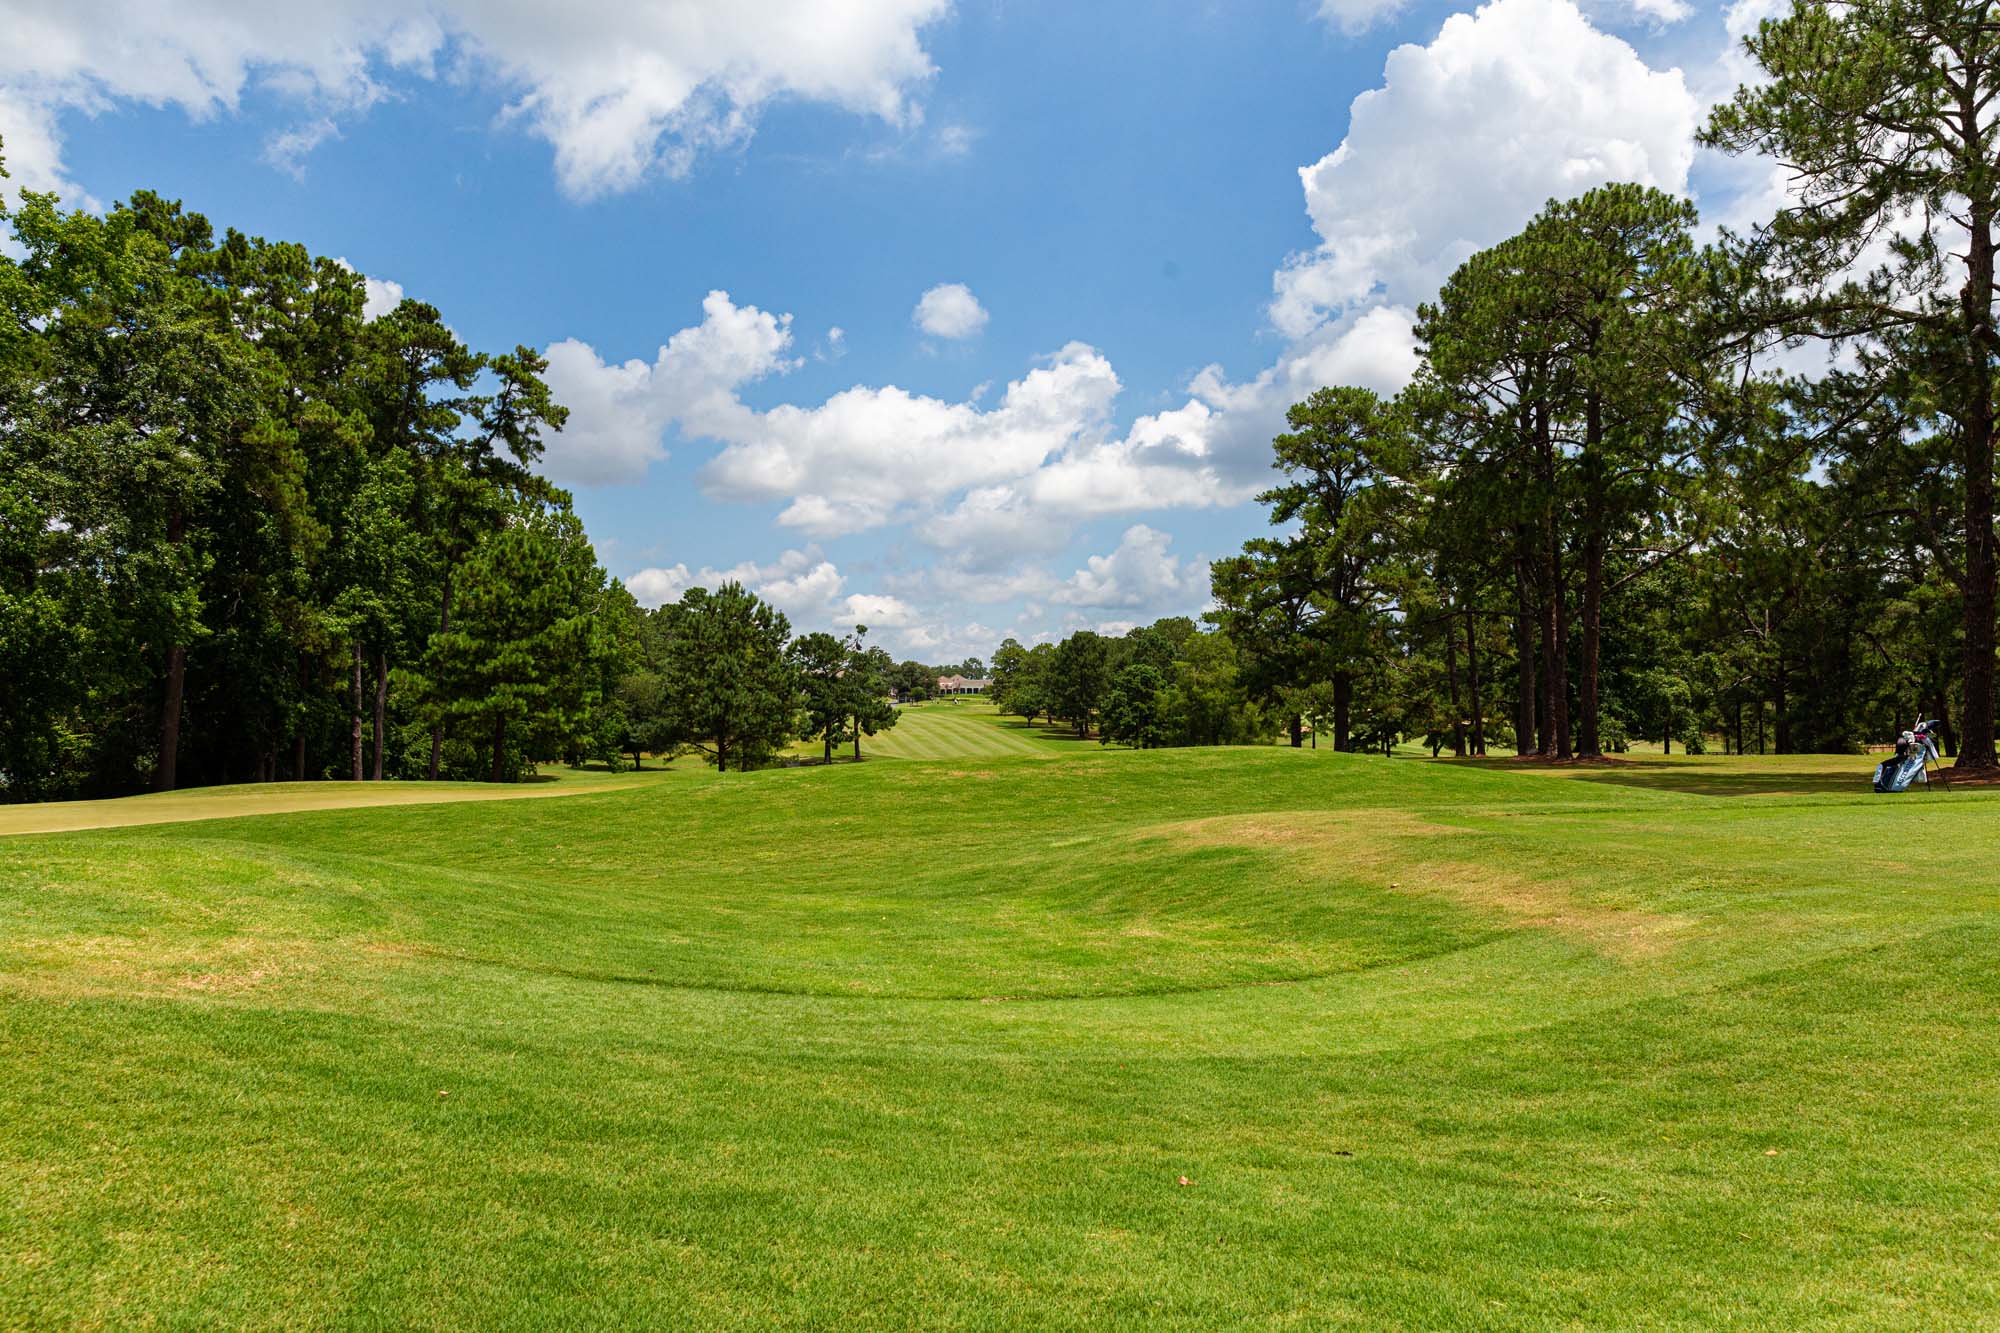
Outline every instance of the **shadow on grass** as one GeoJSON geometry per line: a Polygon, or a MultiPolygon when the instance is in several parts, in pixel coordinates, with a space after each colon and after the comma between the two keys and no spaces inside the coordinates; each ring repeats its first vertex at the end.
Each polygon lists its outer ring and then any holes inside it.
{"type": "MultiPolygon", "coordinates": [[[[1736,757],[1650,757],[1600,765],[1544,766],[1507,759],[1447,760],[1442,762],[1467,763],[1484,768],[1538,773],[1569,780],[1712,797],[1734,797],[1764,795],[1834,795],[1868,792],[1877,758],[1863,755],[1788,755],[1736,757]]],[[[1924,792],[1914,791],[1910,794],[1921,800],[1924,792]]]]}
{"type": "Polygon", "coordinates": [[[1094,740],[1095,736],[1079,738],[1073,726],[1041,722],[1030,719],[1001,715],[995,719],[1001,727],[1012,731],[1029,734],[1048,741],[1077,743],[1084,740],[1094,740]]]}

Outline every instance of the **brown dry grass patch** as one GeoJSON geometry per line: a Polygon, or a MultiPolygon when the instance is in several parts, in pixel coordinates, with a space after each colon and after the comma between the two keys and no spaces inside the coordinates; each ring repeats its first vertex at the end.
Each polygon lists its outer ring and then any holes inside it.
{"type": "Polygon", "coordinates": [[[244,934],[194,941],[143,935],[67,936],[20,942],[11,948],[10,984],[44,997],[79,998],[114,995],[242,997],[277,983],[309,982],[327,969],[331,961],[324,940],[244,934]]]}
{"type": "Polygon", "coordinates": [[[1277,812],[1213,817],[1150,827],[1136,835],[1189,847],[1248,848],[1279,856],[1308,878],[1315,874],[1356,879],[1397,893],[1444,898],[1462,907],[1498,918],[1515,927],[1547,931],[1578,940],[1611,957],[1633,962],[1662,955],[1691,924],[1690,918],[1592,902],[1559,878],[1526,874],[1498,863],[1502,857],[1520,855],[1514,848],[1502,849],[1479,830],[1428,821],[1394,809],[1330,812],[1277,812]]]}

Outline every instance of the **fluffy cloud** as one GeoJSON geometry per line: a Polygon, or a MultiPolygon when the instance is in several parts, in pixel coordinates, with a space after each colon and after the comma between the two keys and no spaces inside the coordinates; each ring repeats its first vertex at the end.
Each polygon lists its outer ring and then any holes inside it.
{"type": "Polygon", "coordinates": [[[963,491],[1030,474],[1052,455],[1104,432],[1120,382],[1101,352],[1073,342],[1008,386],[999,403],[989,409],[912,394],[894,386],[851,388],[812,408],[786,404],[761,414],[748,414],[704,432],[727,445],[701,472],[705,488],[719,498],[748,501],[790,499],[778,521],[818,536],[878,527],[917,505],[933,504],[963,491]]]}
{"type": "Polygon", "coordinates": [[[1090,609],[1137,611],[1150,617],[1192,611],[1208,601],[1210,590],[1207,560],[1183,560],[1169,552],[1170,535],[1140,523],[1125,530],[1117,549],[1106,555],[1088,557],[1086,565],[1050,594],[1049,600],[1061,605],[1090,609]]]}
{"type": "Polygon", "coordinates": [[[967,286],[961,283],[938,284],[924,292],[912,314],[912,321],[923,332],[934,337],[955,340],[969,339],[980,333],[988,323],[988,313],[967,286]]]}
{"type": "Polygon", "coordinates": [[[708,567],[692,573],[685,564],[642,569],[624,580],[628,589],[640,604],[651,607],[678,600],[692,586],[713,590],[729,582],[738,583],[794,618],[820,620],[829,613],[846,582],[835,565],[816,548],[784,551],[776,560],[766,563],[747,561],[725,570],[708,567]]]}
{"type": "Polygon", "coordinates": [[[685,564],[677,564],[671,567],[650,567],[636,571],[624,580],[626,588],[640,605],[651,608],[678,601],[683,593],[698,582],[689,572],[685,564]]]}
{"type": "Polygon", "coordinates": [[[1521,227],[1550,197],[1566,197],[1609,181],[1634,181],[1684,193],[1701,107],[1679,70],[1652,71],[1626,42],[1595,29],[1571,0],[1492,0],[1472,14],[1453,15],[1428,46],[1402,45],[1388,56],[1383,85],[1354,99],[1347,136],[1335,151],[1300,172],[1310,219],[1322,243],[1289,261],[1274,278],[1273,323],[1285,334],[1302,338],[1336,312],[1379,300],[1408,305],[1429,297],[1460,261],[1521,227]]]}
{"type": "MultiPolygon", "coordinates": [[[[363,275],[364,293],[363,318],[372,321],[392,312],[404,300],[405,290],[401,284],[394,281],[363,275]]],[[[345,257],[336,257],[333,262],[350,272],[355,271],[353,266],[345,257]]]]}
{"type": "Polygon", "coordinates": [[[57,193],[72,204],[94,208],[98,203],[63,175],[61,144],[54,109],[48,104],[0,81],[0,156],[10,178],[0,182],[0,191],[15,192],[23,190],[57,193]]]}
{"type": "Polygon", "coordinates": [[[922,638],[932,633],[925,628],[926,617],[901,597],[885,593],[843,593],[848,579],[815,547],[787,550],[770,562],[746,561],[727,569],[708,567],[692,572],[684,563],[638,570],[623,581],[640,605],[652,608],[678,600],[692,586],[713,590],[729,582],[736,582],[785,613],[798,633],[819,629],[843,631],[857,624],[898,633],[898,639],[922,638]]]}
{"type": "Polygon", "coordinates": [[[1694,12],[1692,6],[1682,0],[1629,0],[1630,7],[1637,16],[1653,20],[1657,24],[1677,23],[1687,18],[1694,12]]]}
{"type": "Polygon", "coordinates": [[[588,345],[571,338],[549,346],[547,380],[557,400],[571,410],[568,426],[550,441],[543,467],[550,477],[568,484],[600,484],[640,480],[651,463],[666,456],[663,435],[674,425],[691,434],[727,438],[749,427],[754,415],[738,400],[737,391],[746,383],[796,367],[797,359],[786,356],[792,345],[789,315],[772,315],[753,306],[736,306],[725,292],[713,291],[704,299],[702,323],[676,331],[649,362],[636,359],[609,365],[588,345]]]}
{"type": "Polygon", "coordinates": [[[404,300],[405,292],[401,284],[388,280],[364,277],[365,295],[363,315],[365,319],[374,320],[392,312],[404,300]]]}
{"type": "MultiPolygon", "coordinates": [[[[779,505],[783,524],[816,539],[908,520],[918,538],[946,550],[933,599],[849,592],[841,572],[812,547],[730,569],[646,568],[627,581],[643,602],[668,601],[693,583],[740,579],[808,624],[879,623],[919,654],[990,650],[990,630],[933,611],[1002,588],[1005,600],[1054,585],[1056,605],[1144,617],[1206,595],[1205,564],[1172,556],[1167,535],[1142,523],[1057,586],[1021,559],[1061,549],[1087,517],[1239,503],[1268,479],[1268,443],[1289,404],[1323,383],[1357,383],[1394,393],[1415,365],[1411,312],[1467,254],[1516,230],[1546,199],[1622,178],[1685,191],[1700,108],[1742,77],[1731,56],[1693,94],[1679,70],[1656,71],[1567,0],[1497,0],[1447,20],[1431,42],[1392,51],[1379,87],[1354,99],[1344,139],[1299,175],[1317,243],[1274,275],[1271,321],[1286,341],[1270,366],[1239,381],[1214,365],[1191,377],[1183,400],[1113,428],[1120,379],[1101,351],[1073,342],[1027,370],[998,397],[953,401],[862,383],[820,401],[753,410],[743,390],[800,364],[789,318],[710,292],[700,322],[671,335],[652,358],[612,362],[576,339],[549,347],[551,385],[573,414],[545,460],[551,477],[576,485],[639,480],[675,435],[720,446],[699,477],[715,498],[779,505]]],[[[741,141],[771,98],[805,98],[877,118],[953,153],[972,143],[961,127],[922,128],[912,99],[932,73],[920,34],[948,0],[667,0],[643,6],[600,0],[542,9],[474,0],[277,0],[258,6],[195,0],[168,9],[131,0],[18,0],[0,54],[0,128],[16,186],[63,189],[60,115],[114,111],[124,101],[176,106],[196,118],[232,113],[248,92],[296,108],[266,156],[291,169],[346,121],[410,80],[447,77],[499,89],[504,119],[550,142],[563,188],[583,197],[688,169],[700,151],[741,141]]],[[[961,283],[926,291],[911,318],[931,338],[976,336],[988,313],[961,283]]],[[[1399,0],[1318,0],[1324,21],[1353,32],[1397,11],[1399,0]]],[[[1732,36],[1783,0],[1736,0],[1727,19],[1732,36]]],[[[1682,0],[1624,0],[1626,10],[1671,19],[1682,0]]],[[[369,280],[371,316],[402,295],[395,283],[369,280]]],[[[839,357],[838,329],[805,354],[839,357]]]]}
{"type": "Polygon", "coordinates": [[[905,630],[895,636],[897,656],[938,664],[961,661],[972,656],[984,657],[996,647],[1003,636],[995,630],[977,622],[961,624],[920,625],[905,630]]]}
{"type": "Polygon", "coordinates": [[[551,143],[561,186],[578,198],[632,187],[652,172],[684,173],[702,151],[744,140],[762,106],[780,96],[823,102],[903,127],[919,118],[910,96],[934,74],[919,32],[948,8],[948,0],[659,0],[573,0],[559,5],[497,4],[482,0],[272,0],[250,5],[221,0],[162,5],[142,0],[29,0],[9,6],[0,58],[0,130],[41,180],[60,179],[54,118],[66,108],[95,113],[125,102],[178,106],[197,119],[235,110],[248,90],[273,93],[309,112],[303,126],[270,145],[272,159],[295,167],[304,151],[336,131],[335,116],[355,114],[390,93],[397,80],[439,76],[485,80],[504,91],[503,116],[551,143]]]}
{"type": "Polygon", "coordinates": [[[847,618],[856,624],[877,628],[896,628],[912,626],[919,618],[918,613],[910,604],[895,596],[886,594],[852,594],[845,599],[844,606],[847,618]]]}
{"type": "Polygon", "coordinates": [[[1271,435],[1282,427],[1284,408],[1323,384],[1357,384],[1393,395],[1417,368],[1414,310],[1467,255],[1517,230],[1549,199],[1613,180],[1636,180],[1685,191],[1700,107],[1678,70],[1652,71],[1624,41],[1597,31],[1570,0],[1496,0],[1475,13],[1451,17],[1429,46],[1403,46],[1390,54],[1381,86],[1355,99],[1344,143],[1299,174],[1320,247],[1287,261],[1274,277],[1273,323],[1289,342],[1273,364],[1247,380],[1231,380],[1218,365],[1197,373],[1182,404],[1139,417],[1121,437],[1082,429],[1032,471],[980,485],[922,521],[917,533],[985,568],[1061,544],[1081,516],[1241,502],[1265,484],[1271,435]]]}

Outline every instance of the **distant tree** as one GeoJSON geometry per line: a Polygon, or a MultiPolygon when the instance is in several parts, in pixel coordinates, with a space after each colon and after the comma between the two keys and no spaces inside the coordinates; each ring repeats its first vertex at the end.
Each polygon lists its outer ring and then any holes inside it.
{"type": "Polygon", "coordinates": [[[661,668],[666,710],[662,734],[672,747],[704,753],[724,772],[733,758],[740,772],[768,759],[791,738],[798,708],[798,681],[785,649],[790,636],[787,617],[733,581],[713,593],[701,588],[688,589],[679,602],[660,609],[665,621],[661,668]]]}
{"type": "Polygon", "coordinates": [[[1173,617],[1159,620],[1150,625],[1135,627],[1124,636],[1121,645],[1124,664],[1141,663],[1151,666],[1163,675],[1170,672],[1184,645],[1198,631],[1195,623],[1187,617],[1173,617]]]}
{"type": "Polygon", "coordinates": [[[888,685],[898,699],[905,702],[924,702],[934,697],[936,691],[937,673],[932,669],[918,662],[907,660],[892,664],[885,678],[888,685]]]}
{"type": "Polygon", "coordinates": [[[901,715],[888,697],[891,674],[895,669],[886,651],[865,646],[866,626],[856,626],[853,636],[847,642],[848,658],[845,678],[849,733],[853,741],[855,761],[862,760],[861,736],[872,736],[895,727],[901,715]]]}
{"type": "Polygon", "coordinates": [[[848,678],[850,645],[826,632],[813,632],[793,640],[788,652],[802,691],[802,737],[823,739],[823,761],[830,764],[834,745],[846,737],[848,723],[854,712],[854,682],[848,678]]]}
{"type": "Polygon", "coordinates": [[[1093,720],[1104,699],[1109,683],[1109,645],[1103,637],[1092,631],[1081,630],[1064,639],[1055,649],[1048,668],[1047,699],[1050,712],[1056,717],[1070,724],[1079,738],[1087,737],[1093,720]]]}
{"type": "Polygon", "coordinates": [[[1195,633],[1183,643],[1162,698],[1162,723],[1169,745],[1202,746],[1260,743],[1269,740],[1270,724],[1239,679],[1237,650],[1229,637],[1221,632],[1195,633]]]}
{"type": "Polygon", "coordinates": [[[1163,744],[1166,736],[1163,701],[1165,682],[1160,670],[1148,663],[1136,661],[1126,666],[1115,676],[1103,701],[1100,728],[1100,743],[1118,742],[1137,748],[1155,748],[1163,744]]]}
{"type": "MultiPolygon", "coordinates": [[[[1285,691],[1325,677],[1323,643],[1316,631],[1323,610],[1315,595],[1315,567],[1311,548],[1303,542],[1256,538],[1246,543],[1242,554],[1215,561],[1211,567],[1211,584],[1215,607],[1206,615],[1227,637],[1235,652],[1235,676],[1257,700],[1269,705],[1280,704],[1285,691]]],[[[1303,719],[1295,711],[1287,717],[1291,743],[1296,748],[1304,745],[1303,719]]]]}
{"type": "Polygon", "coordinates": [[[1045,682],[1046,668],[1052,651],[1049,645],[1042,644],[1030,649],[1009,637],[994,654],[990,697],[996,708],[1004,712],[1031,719],[1047,713],[1045,682]]]}
{"type": "Polygon", "coordinates": [[[1784,165],[1791,201],[1749,241],[1744,271],[1758,276],[1742,314],[1745,326],[1784,338],[1812,336],[1845,342],[1856,351],[1854,371],[1829,378],[1858,413],[1885,393],[1901,397],[1916,410],[1862,446],[1902,450],[1914,437],[1929,442],[1933,476],[1955,480],[1963,505],[1957,529],[1926,524],[1923,506],[1910,506],[1913,523],[1959,590],[1963,620],[1961,768],[1995,766],[1996,575],[1995,498],[1996,362],[2000,362],[2000,321],[1996,321],[1996,257],[2000,257],[2000,173],[1995,164],[2000,63],[1992,6],[1980,0],[1798,0],[1784,16],[1764,20],[1743,45],[1764,75],[1713,111],[1703,138],[1726,152],[1764,154],[1784,165]]]}
{"type": "Polygon", "coordinates": [[[540,736],[515,738],[522,751],[531,738],[556,747],[581,728],[597,698],[599,678],[595,668],[601,630],[594,618],[602,582],[575,516],[565,509],[524,513],[475,547],[460,565],[458,613],[451,628],[433,637],[431,667],[448,717],[475,723],[490,735],[489,781],[500,782],[508,775],[509,727],[533,723],[540,736]]]}
{"type": "MultiPolygon", "coordinates": [[[[1274,464],[1285,480],[1257,497],[1270,507],[1273,525],[1298,524],[1297,531],[1283,542],[1293,548],[1275,563],[1303,580],[1314,612],[1301,630],[1312,641],[1310,655],[1334,687],[1333,732],[1336,750],[1347,749],[1354,678],[1367,658],[1381,603],[1381,567],[1390,555],[1380,519],[1377,487],[1384,477],[1406,469],[1407,433],[1400,413],[1365,388],[1322,388],[1288,410],[1289,431],[1274,438],[1274,464]]],[[[1311,684],[1317,676],[1302,674],[1283,683],[1294,686],[1311,684]]]]}
{"type": "Polygon", "coordinates": [[[1317,736],[1332,725],[1336,714],[1337,703],[1332,681],[1319,681],[1308,685],[1289,688],[1281,696],[1280,705],[1287,714],[1301,717],[1311,732],[1311,748],[1317,749],[1317,736]]]}

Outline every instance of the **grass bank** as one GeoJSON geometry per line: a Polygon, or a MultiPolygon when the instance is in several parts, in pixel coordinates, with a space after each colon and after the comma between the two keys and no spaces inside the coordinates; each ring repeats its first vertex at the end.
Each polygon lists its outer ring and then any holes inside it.
{"type": "Polygon", "coordinates": [[[1058,762],[1022,753],[668,780],[567,798],[308,812],[6,839],[0,867],[0,1324],[384,1323],[980,1326],[1298,1324],[1940,1327],[2000,1320],[2000,992],[1999,795],[1871,796],[1864,765],[1721,760],[1554,772],[1270,749],[1134,753],[1088,746],[1058,762]]]}

